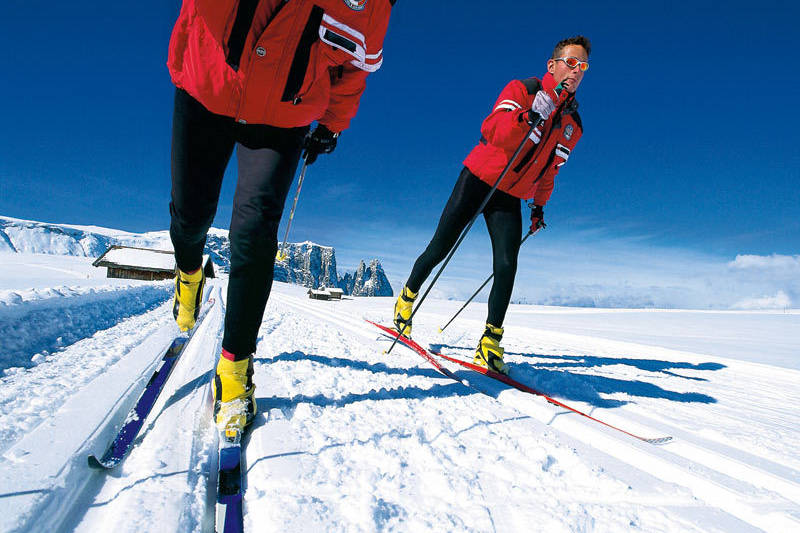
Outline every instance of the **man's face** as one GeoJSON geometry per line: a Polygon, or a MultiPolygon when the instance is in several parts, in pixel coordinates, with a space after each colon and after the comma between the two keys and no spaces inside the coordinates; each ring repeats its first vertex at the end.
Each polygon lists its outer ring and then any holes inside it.
{"type": "MultiPolygon", "coordinates": [[[[547,63],[548,71],[554,78],[557,83],[562,83],[569,93],[575,93],[583,78],[584,74],[579,65],[571,69],[563,60],[549,59],[547,63]]],[[[573,57],[583,62],[588,61],[588,56],[585,49],[580,45],[572,44],[564,47],[558,56],[566,58],[573,57]]]]}

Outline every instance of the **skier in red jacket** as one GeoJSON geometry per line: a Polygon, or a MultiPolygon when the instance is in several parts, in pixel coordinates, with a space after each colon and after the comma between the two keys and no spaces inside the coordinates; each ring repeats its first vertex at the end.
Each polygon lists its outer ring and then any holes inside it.
{"type": "Polygon", "coordinates": [[[531,199],[531,233],[544,226],[543,208],[552,193],[555,176],[568,159],[572,150],[582,135],[582,124],[578,114],[575,94],[587,68],[591,45],[587,38],[579,36],[559,41],[547,63],[547,71],[541,80],[534,78],[511,81],[502,91],[489,115],[482,124],[480,141],[464,160],[464,167],[445,207],[434,235],[424,252],[417,258],[411,273],[397,300],[394,310],[394,325],[401,333],[410,334],[413,303],[421,286],[432,271],[447,255],[529,131],[537,115],[544,120],[525,141],[522,151],[485,206],[483,212],[492,243],[494,279],[489,297],[487,323],[474,357],[475,363],[499,372],[507,373],[500,341],[504,332],[502,326],[512,293],[522,230],[520,199],[531,199]],[[567,95],[558,95],[555,90],[559,83],[567,95]]]}
{"type": "Polygon", "coordinates": [[[237,149],[238,177],[230,226],[231,264],[221,356],[215,372],[215,421],[220,428],[240,430],[255,417],[253,361],[258,331],[271,287],[277,244],[277,231],[286,197],[301,155],[309,165],[321,154],[333,152],[339,136],[356,113],[368,74],[381,68],[383,42],[394,0],[184,0],[170,40],[168,66],[176,91],[173,120],[172,155],[171,235],[178,269],[175,285],[174,315],[181,330],[195,326],[203,290],[202,251],[216,211],[222,179],[233,150],[237,149]],[[319,124],[309,135],[309,125],[315,120],[319,124]]]}

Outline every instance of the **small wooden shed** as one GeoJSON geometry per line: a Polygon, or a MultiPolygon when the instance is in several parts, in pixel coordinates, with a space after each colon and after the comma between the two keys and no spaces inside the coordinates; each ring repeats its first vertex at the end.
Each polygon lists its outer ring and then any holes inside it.
{"type": "MultiPolygon", "coordinates": [[[[101,256],[92,263],[94,267],[107,267],[107,278],[115,278],[145,280],[155,281],[174,278],[176,269],[174,256],[174,252],[171,251],[113,245],[101,256]]],[[[213,263],[208,255],[203,255],[203,267],[206,278],[215,278],[213,263]]]]}
{"type": "Polygon", "coordinates": [[[307,293],[310,299],[323,300],[331,300],[331,295],[328,291],[324,290],[312,289],[308,289],[307,293]]]}
{"type": "Polygon", "coordinates": [[[344,292],[343,289],[339,288],[327,288],[329,289],[325,289],[329,292],[330,296],[330,299],[335,300],[341,300],[343,296],[344,292]]]}
{"type": "Polygon", "coordinates": [[[327,288],[323,286],[318,289],[309,289],[307,293],[310,299],[324,300],[341,300],[343,295],[343,290],[339,288],[327,288]]]}

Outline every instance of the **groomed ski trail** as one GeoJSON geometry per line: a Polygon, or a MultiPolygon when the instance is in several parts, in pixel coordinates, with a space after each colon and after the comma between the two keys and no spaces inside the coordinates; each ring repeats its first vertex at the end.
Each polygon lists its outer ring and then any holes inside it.
{"type": "MultiPolygon", "coordinates": [[[[731,455],[710,448],[705,439],[680,440],[656,448],[616,434],[605,428],[595,426],[580,417],[549,405],[543,399],[520,392],[489,378],[446,364],[459,377],[497,399],[502,404],[552,427],[580,442],[665,482],[686,488],[697,499],[759,529],[770,531],[785,531],[800,528],[800,517],[792,514],[800,502],[800,488],[798,472],[790,468],[763,468],[743,461],[749,454],[733,451],[731,455]],[[758,493],[759,497],[752,501],[752,492],[758,493]],[[763,506],[773,509],[764,513],[763,506]]],[[[363,338],[376,338],[375,332],[360,317],[349,315],[341,310],[330,312],[316,302],[293,299],[280,295],[281,302],[337,325],[341,329],[363,338]]],[[[635,416],[628,417],[625,409],[593,409],[590,405],[585,408],[601,419],[642,434],[663,434],[657,410],[648,417],[646,408],[639,407],[635,416]]],[[[436,338],[430,329],[416,326],[415,337],[419,339],[436,338]]],[[[690,439],[692,434],[686,431],[678,431],[684,439],[690,439]]],[[[383,313],[384,324],[389,319],[388,313],[383,313]]],[[[406,354],[406,358],[419,356],[406,354]]]]}
{"type": "MultiPolygon", "coordinates": [[[[89,469],[85,460],[89,453],[102,453],[114,435],[177,332],[172,316],[171,300],[153,311],[124,321],[106,334],[116,338],[128,334],[130,347],[127,353],[113,353],[113,362],[92,380],[74,388],[39,426],[25,435],[5,452],[0,464],[5,476],[14,480],[15,492],[0,495],[0,529],[7,531],[101,531],[118,522],[119,515],[129,515],[125,523],[114,526],[114,531],[137,530],[135,516],[148,517],[147,507],[132,505],[136,512],[132,514],[122,501],[129,495],[147,489],[147,479],[167,479],[177,474],[158,472],[180,464],[176,456],[188,457],[194,439],[211,433],[196,430],[190,438],[175,438],[176,434],[198,427],[201,421],[210,419],[210,400],[206,418],[200,417],[187,425],[188,417],[159,421],[165,406],[194,415],[200,412],[204,402],[195,399],[191,407],[183,406],[199,394],[192,394],[194,385],[207,383],[208,374],[201,380],[187,379],[196,365],[203,365],[206,375],[211,363],[199,361],[198,349],[209,336],[216,337],[220,327],[222,312],[217,308],[210,309],[183,356],[196,362],[183,364],[181,358],[136,442],[132,455],[136,457],[132,466],[120,465],[114,473],[89,469]],[[188,447],[186,453],[175,453],[182,443],[188,447]],[[27,457],[35,455],[36,461],[32,463],[27,457]],[[173,435],[162,434],[171,428],[173,435]],[[147,452],[154,449],[156,457],[147,452]]],[[[171,506],[161,497],[149,498],[161,508],[149,517],[153,525],[162,520],[158,513],[171,509],[176,516],[173,523],[190,524],[204,520],[206,511],[197,512],[197,503],[176,492],[171,506]]],[[[107,335],[103,333],[70,346],[69,351],[95,351],[102,355],[122,346],[103,347],[103,340],[107,335]]],[[[192,477],[193,470],[187,467],[184,477],[192,477]]],[[[192,457],[191,463],[196,463],[202,453],[192,457]]],[[[219,290],[210,284],[209,294],[219,290]]]]}
{"type": "Polygon", "coordinates": [[[194,531],[213,531],[213,512],[212,489],[216,458],[216,446],[212,418],[211,382],[216,357],[220,350],[224,305],[221,291],[216,284],[209,284],[205,297],[214,301],[173,371],[151,413],[130,455],[112,472],[106,474],[105,480],[88,505],[86,511],[75,523],[75,531],[99,531],[112,520],[118,522],[120,516],[126,517],[115,531],[194,531]]]}
{"type": "MultiPolygon", "coordinates": [[[[410,530],[509,531],[538,529],[552,531],[795,531],[800,523],[798,459],[769,439],[794,439],[797,433],[780,431],[798,422],[791,385],[799,372],[642,345],[516,326],[506,345],[513,376],[605,421],[642,434],[672,434],[676,442],[659,447],[641,443],[470,371],[448,367],[484,394],[444,377],[416,354],[401,347],[388,356],[381,353],[388,345],[363,318],[388,323],[392,298],[361,298],[335,302],[310,301],[302,288],[276,283],[260,331],[255,363],[256,398],[260,412],[245,439],[245,531],[345,531],[410,530]],[[763,414],[765,419],[736,420],[737,411],[748,407],[747,387],[774,386],[759,397],[763,404],[746,412],[763,414]],[[727,435],[712,425],[715,417],[725,418],[727,435]],[[618,386],[606,393],[603,379],[618,386]]],[[[112,523],[114,532],[213,531],[216,434],[211,423],[210,379],[221,342],[224,286],[207,291],[217,301],[184,353],[130,457],[110,475],[90,471],[85,465],[86,452],[99,452],[113,433],[108,417],[124,417],[130,407],[117,400],[135,376],[149,376],[157,362],[156,349],[171,338],[160,329],[172,321],[168,306],[125,322],[131,324],[160,323],[155,328],[140,327],[137,345],[5,452],[0,467],[19,466],[49,432],[63,439],[49,443],[56,452],[48,485],[16,485],[13,493],[0,494],[9,530],[106,531],[112,523]],[[21,501],[30,507],[23,520],[16,509],[21,501]]],[[[480,323],[467,314],[441,337],[434,332],[441,317],[422,314],[415,322],[415,340],[452,355],[469,358],[480,323]]],[[[20,469],[23,483],[31,470],[20,469]]]]}

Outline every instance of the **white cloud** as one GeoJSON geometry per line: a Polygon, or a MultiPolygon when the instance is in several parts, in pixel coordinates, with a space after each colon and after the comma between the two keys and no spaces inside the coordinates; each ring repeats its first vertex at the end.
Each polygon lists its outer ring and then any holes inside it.
{"type": "MultiPolygon", "coordinates": [[[[527,241],[521,252],[513,297],[513,301],[555,305],[607,307],[719,309],[740,308],[779,308],[800,306],[800,258],[792,256],[764,256],[740,255],[733,259],[682,248],[653,246],[648,239],[620,238],[552,233],[548,230],[527,241]]],[[[435,287],[436,292],[445,297],[464,299],[470,296],[491,272],[491,247],[484,227],[468,237],[435,287]]],[[[393,281],[404,282],[415,258],[427,241],[423,238],[414,245],[399,247],[407,254],[386,254],[385,267],[393,281]]],[[[475,300],[485,302],[490,291],[487,286],[475,300]]]]}
{"type": "MultiPolygon", "coordinates": [[[[527,240],[521,251],[512,301],[558,305],[608,307],[644,307],[706,309],[800,307],[800,256],[780,255],[738,255],[733,258],[680,247],[655,246],[651,237],[640,235],[617,235],[606,229],[571,230],[550,228],[527,240]]],[[[420,224],[409,224],[390,229],[376,221],[343,228],[317,241],[335,246],[340,266],[352,264],[363,258],[379,257],[396,292],[406,280],[417,256],[422,252],[433,235],[436,221],[430,220],[430,227],[419,229],[420,224]]],[[[491,273],[491,245],[483,220],[478,220],[431,292],[431,297],[466,300],[491,273]]],[[[491,288],[487,285],[475,300],[485,302],[491,288]]]]}
{"type": "Polygon", "coordinates": [[[793,256],[773,254],[768,256],[752,255],[737,255],[735,260],[727,264],[732,268],[737,269],[787,270],[793,271],[800,276],[800,255],[793,256]]]}
{"type": "Polygon", "coordinates": [[[791,307],[792,302],[788,296],[783,291],[779,291],[773,296],[767,296],[759,298],[748,298],[735,303],[732,307],[736,309],[783,309],[791,307]]]}

